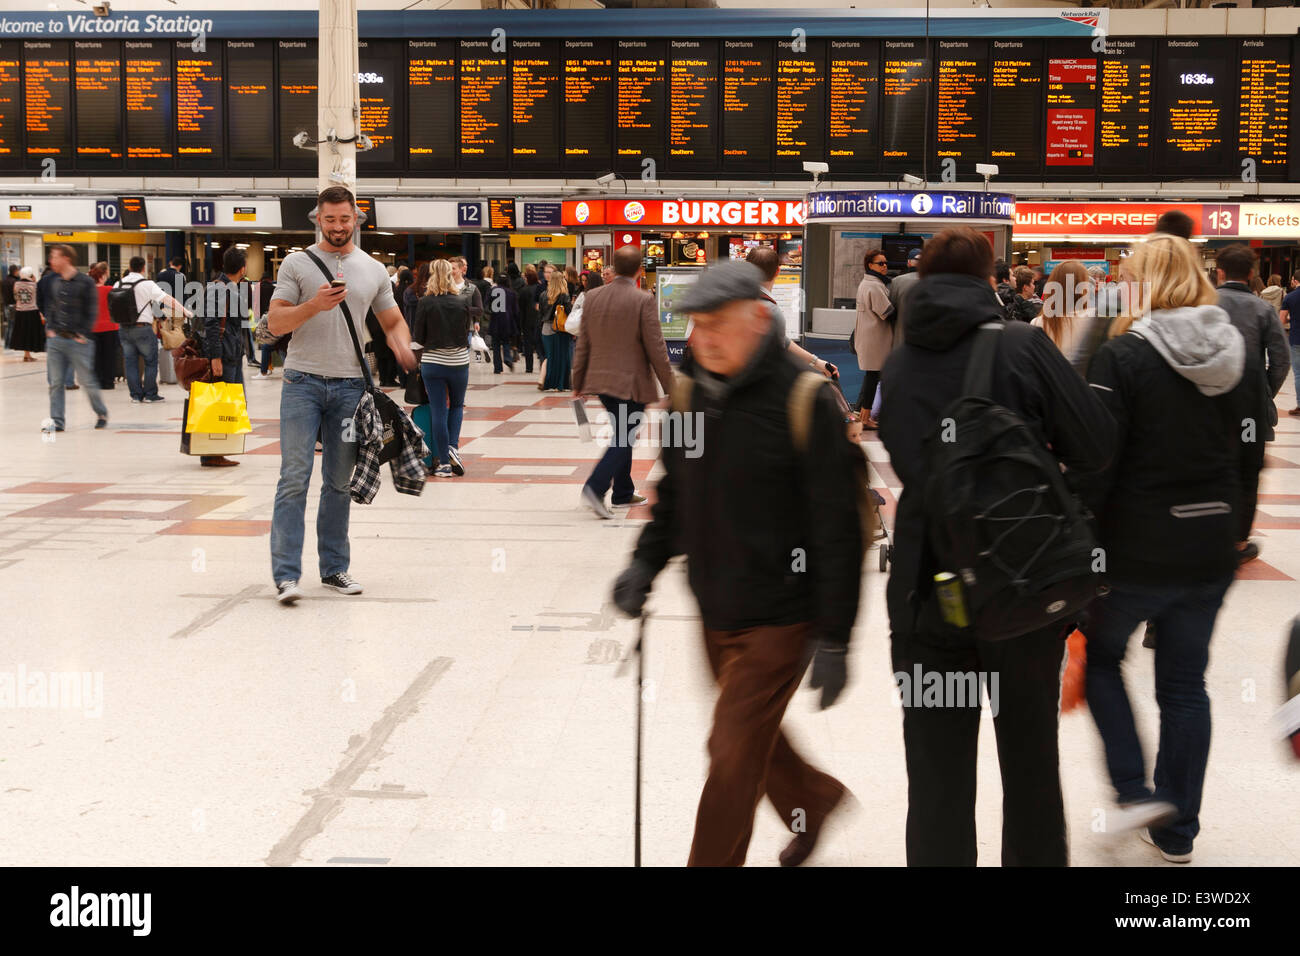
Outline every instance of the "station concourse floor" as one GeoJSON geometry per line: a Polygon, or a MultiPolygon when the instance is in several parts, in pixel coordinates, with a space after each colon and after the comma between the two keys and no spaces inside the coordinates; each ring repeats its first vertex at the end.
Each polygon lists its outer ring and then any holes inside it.
{"type": "MultiPolygon", "coordinates": [[[[166,384],[161,405],[131,405],[123,383],[105,394],[111,425],[97,432],[84,391],[68,392],[68,430],[44,442],[39,427],[48,413],[45,368],[5,351],[0,374],[0,674],[102,674],[102,693],[74,707],[9,706],[0,710],[0,865],[630,865],[633,858],[634,672],[615,673],[637,630],[607,607],[609,589],[649,515],[644,505],[604,522],[578,506],[579,489],[601,448],[579,440],[566,395],[538,392],[533,378],[473,363],[462,442],[466,478],[432,481],[421,498],[396,494],[386,471],[375,503],[351,511],[352,574],[366,587],[362,597],[343,597],[319,586],[313,529],[319,467],[308,503],[302,602],[289,609],[275,603],[267,540],[277,475],[279,374],[246,383],[254,430],[238,468],[206,469],[178,452],[182,392],[166,384]]],[[[1213,707],[1213,742],[1194,866],[1300,863],[1300,771],[1269,726],[1282,697],[1283,632],[1300,604],[1300,418],[1286,416],[1295,393],[1290,379],[1278,397],[1282,420],[1262,480],[1257,536],[1264,554],[1242,571],[1219,618],[1207,679],[1213,707]]],[[[889,662],[884,582],[871,552],[850,659],[850,686],[836,706],[820,713],[805,686],[792,701],[785,724],[800,751],[851,787],[859,806],[830,824],[810,865],[903,865],[906,785],[900,714],[889,662]]],[[[646,865],[684,865],[704,774],[713,694],[683,567],[676,561],[658,578],[647,633],[642,851],[646,865]]],[[[1095,866],[1168,865],[1136,837],[1094,832],[1111,800],[1095,726],[1083,709],[1062,717],[1060,739],[1072,863],[1095,866]]],[[[987,711],[980,739],[978,821],[981,865],[999,863],[1001,798],[996,750],[987,711]]],[[[1150,761],[1157,735],[1151,659],[1138,634],[1131,642],[1125,672],[1150,761]]],[[[773,865],[789,834],[764,801],[749,852],[749,865],[773,865]]],[[[892,506],[898,483],[875,436],[869,438],[874,484],[892,506]]],[[[653,487],[654,449],[636,450],[634,473],[641,489],[653,487]]]]}

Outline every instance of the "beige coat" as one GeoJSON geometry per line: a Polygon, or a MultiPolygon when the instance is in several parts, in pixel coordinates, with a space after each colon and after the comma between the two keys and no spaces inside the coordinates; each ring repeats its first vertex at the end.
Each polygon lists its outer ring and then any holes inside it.
{"type": "Polygon", "coordinates": [[[882,281],[871,275],[865,275],[858,288],[856,298],[855,350],[859,367],[862,371],[879,371],[893,348],[893,326],[884,318],[890,307],[889,290],[882,281]]]}

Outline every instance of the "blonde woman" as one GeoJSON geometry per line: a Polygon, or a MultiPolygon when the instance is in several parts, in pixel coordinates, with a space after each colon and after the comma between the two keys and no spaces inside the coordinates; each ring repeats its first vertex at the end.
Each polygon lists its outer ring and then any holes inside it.
{"type": "Polygon", "coordinates": [[[1054,267],[1044,287],[1042,311],[1040,315],[1032,319],[1031,324],[1044,329],[1048,336],[1076,370],[1085,377],[1092,357],[1105,339],[1110,318],[1098,317],[1095,306],[1095,286],[1087,269],[1078,260],[1067,260],[1054,267]]]}
{"type": "Polygon", "coordinates": [[[574,344],[573,336],[555,329],[556,312],[562,307],[566,314],[572,313],[572,302],[565,274],[557,269],[550,274],[544,300],[539,300],[542,318],[542,340],[545,357],[545,376],[540,388],[545,391],[568,391],[574,344]]]}
{"type": "Polygon", "coordinates": [[[446,259],[431,263],[425,295],[419,298],[411,328],[413,342],[421,345],[420,370],[428,393],[432,435],[431,447],[434,458],[433,476],[439,478],[463,476],[465,472],[458,450],[469,372],[469,336],[474,327],[469,299],[457,291],[456,276],[446,259]]]}
{"type": "Polygon", "coordinates": [[[1124,332],[1103,344],[1094,357],[1087,378],[1118,424],[1119,443],[1115,458],[1088,490],[1106,557],[1110,592],[1092,604],[1086,670],[1086,698],[1103,741],[1107,766],[1120,806],[1108,828],[1139,829],[1169,862],[1189,862],[1199,827],[1199,813],[1210,744],[1210,708],[1204,680],[1214,623],[1237,566],[1236,512],[1240,505],[1242,389],[1245,349],[1243,338],[1220,307],[1192,244],[1176,236],[1156,235],[1138,244],[1122,268],[1133,290],[1124,332]],[[1161,713],[1153,792],[1146,784],[1147,770],[1121,671],[1127,641],[1143,620],[1156,624],[1155,694],[1161,713]]]}

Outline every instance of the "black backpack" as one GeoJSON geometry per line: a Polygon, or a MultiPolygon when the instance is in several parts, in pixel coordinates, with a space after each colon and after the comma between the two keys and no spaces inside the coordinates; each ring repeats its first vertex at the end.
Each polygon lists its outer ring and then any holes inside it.
{"type": "Polygon", "coordinates": [[[995,321],[979,327],[960,396],[947,406],[924,448],[923,504],[927,518],[927,568],[953,574],[964,605],[965,627],[953,622],[956,616],[944,613],[944,592],[952,593],[932,580],[919,582],[922,600],[920,626],[924,631],[996,641],[1018,636],[1077,614],[1105,589],[1094,569],[1096,541],[1089,523],[1091,516],[1067,487],[1057,461],[1017,414],[991,400],[993,376],[1003,324],[995,321]]]}
{"type": "Polygon", "coordinates": [[[136,309],[134,288],[142,280],[138,279],[130,284],[120,281],[110,290],[107,297],[109,316],[114,322],[123,327],[132,327],[138,322],[140,315],[149,307],[149,302],[142,308],[136,309]]]}

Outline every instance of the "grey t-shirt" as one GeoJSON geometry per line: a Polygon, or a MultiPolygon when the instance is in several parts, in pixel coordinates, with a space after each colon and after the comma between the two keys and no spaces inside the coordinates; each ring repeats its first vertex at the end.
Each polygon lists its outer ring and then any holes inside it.
{"type": "MultiPolygon", "coordinates": [[[[293,331],[284,368],[329,377],[363,377],[341,308],[317,314],[293,331]]],[[[392,285],[384,265],[357,248],[345,256],[323,251],[315,244],[311,249],[331,272],[347,281],[346,302],[363,349],[366,340],[365,317],[371,308],[377,313],[396,306],[392,285]]],[[[286,257],[281,266],[272,299],[298,305],[310,300],[326,280],[325,275],[305,252],[295,252],[286,257]]]]}

